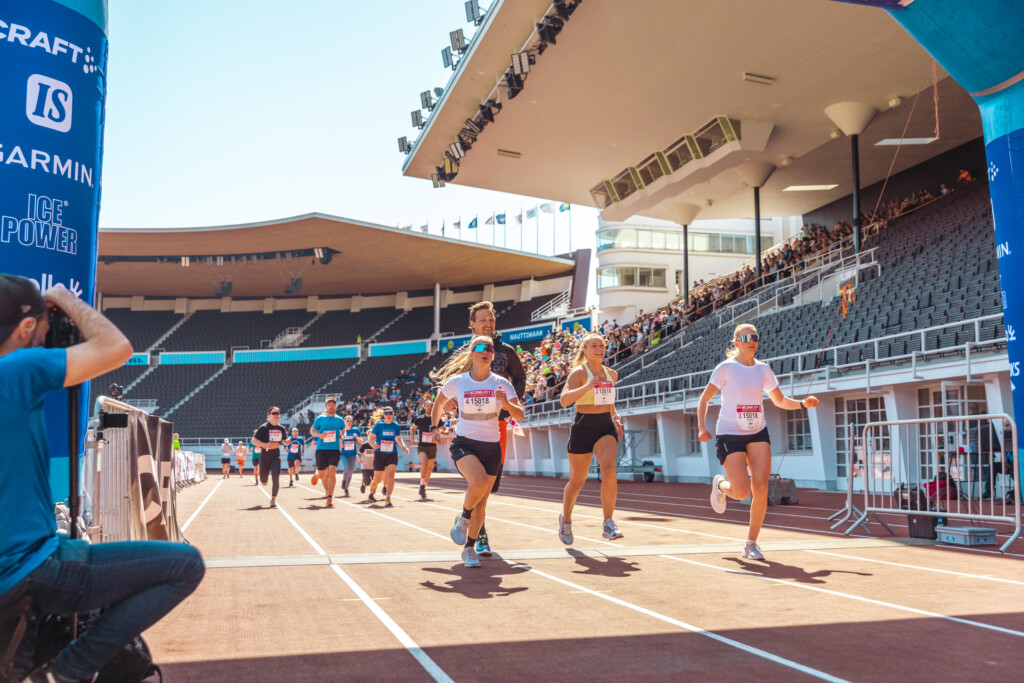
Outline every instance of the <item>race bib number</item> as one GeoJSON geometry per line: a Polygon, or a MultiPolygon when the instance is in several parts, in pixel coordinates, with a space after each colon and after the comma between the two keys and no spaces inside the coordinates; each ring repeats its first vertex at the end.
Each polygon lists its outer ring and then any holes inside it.
{"type": "Polygon", "coordinates": [[[763,409],[761,405],[737,405],[737,424],[742,431],[756,431],[760,429],[762,420],[762,413],[763,409]]]}
{"type": "Polygon", "coordinates": [[[299,449],[298,444],[293,443],[290,447],[290,452],[293,453],[298,453],[299,449]]]}
{"type": "Polygon", "coordinates": [[[332,444],[337,442],[337,436],[336,432],[330,431],[332,432],[326,432],[322,434],[322,441],[325,443],[332,443],[332,444]]]}
{"type": "Polygon", "coordinates": [[[348,439],[343,441],[343,450],[355,450],[355,441],[352,439],[348,439]]]}
{"type": "Polygon", "coordinates": [[[270,443],[279,443],[282,439],[282,433],[278,431],[269,431],[270,439],[270,443]]]}
{"type": "Polygon", "coordinates": [[[497,406],[494,390],[473,390],[464,393],[462,412],[465,416],[492,414],[497,412],[497,406]]]}
{"type": "Polygon", "coordinates": [[[423,443],[429,444],[433,443],[433,436],[431,432],[426,432],[421,432],[420,438],[420,442],[423,443]]]}
{"type": "Polygon", "coordinates": [[[391,453],[395,451],[395,441],[381,441],[379,444],[379,451],[383,453],[391,453]]]}
{"type": "Polygon", "coordinates": [[[598,381],[594,387],[594,405],[610,405],[615,403],[615,390],[614,383],[610,381],[598,381]]]}

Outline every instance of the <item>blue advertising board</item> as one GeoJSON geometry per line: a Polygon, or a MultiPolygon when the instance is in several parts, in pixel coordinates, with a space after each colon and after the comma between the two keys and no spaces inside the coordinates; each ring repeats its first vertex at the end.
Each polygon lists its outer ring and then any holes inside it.
{"type": "MultiPolygon", "coordinates": [[[[99,201],[107,59],[106,0],[5,0],[0,6],[0,272],[30,277],[42,291],[61,285],[87,302],[94,301],[99,201]]],[[[67,497],[68,447],[68,398],[65,391],[49,395],[45,403],[51,461],[51,487],[55,500],[67,497]]],[[[83,436],[89,403],[86,387],[81,398],[81,432],[83,436]]]]}

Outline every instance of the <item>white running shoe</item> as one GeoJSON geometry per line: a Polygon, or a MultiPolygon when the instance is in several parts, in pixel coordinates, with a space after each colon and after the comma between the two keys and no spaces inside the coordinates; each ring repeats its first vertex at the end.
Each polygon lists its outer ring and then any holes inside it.
{"type": "Polygon", "coordinates": [[[574,542],[574,537],[572,531],[572,524],[563,522],[563,514],[560,513],[558,519],[559,528],[558,533],[559,538],[563,544],[570,545],[574,542]]]}
{"type": "Polygon", "coordinates": [[[463,517],[461,513],[459,513],[450,532],[450,536],[453,542],[459,545],[464,545],[467,539],[468,530],[470,519],[463,517]]]}
{"type": "Polygon", "coordinates": [[[765,558],[763,554],[758,547],[755,541],[748,541],[745,546],[742,555],[744,559],[759,560],[764,560],[765,558]]]}
{"type": "Polygon", "coordinates": [[[712,491],[710,497],[710,502],[711,506],[716,513],[721,514],[725,512],[727,503],[727,497],[725,493],[721,491],[720,486],[722,482],[726,481],[726,477],[720,474],[714,476],[712,483],[712,491]]]}
{"type": "Polygon", "coordinates": [[[622,539],[624,536],[617,526],[612,518],[609,518],[605,520],[602,534],[605,539],[612,540],[622,539]]]}
{"type": "Polygon", "coordinates": [[[461,556],[464,561],[464,566],[468,568],[477,568],[481,566],[479,558],[475,548],[466,546],[463,549],[461,556]]]}

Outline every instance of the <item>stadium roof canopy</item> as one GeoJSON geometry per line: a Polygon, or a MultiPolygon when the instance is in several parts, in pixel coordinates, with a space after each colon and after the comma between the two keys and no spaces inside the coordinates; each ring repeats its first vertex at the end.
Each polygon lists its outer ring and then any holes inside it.
{"type": "Polygon", "coordinates": [[[465,242],[315,213],[291,218],[243,225],[162,229],[102,229],[99,233],[97,286],[106,296],[212,297],[222,282],[230,279],[234,298],[284,297],[293,278],[302,278],[302,288],[292,296],[342,296],[432,290],[436,282],[450,289],[573,274],[574,261],[465,242]],[[326,265],[316,254],[330,255],[326,265]],[[189,257],[189,266],[183,266],[183,257],[189,257]]]}
{"type": "Polygon", "coordinates": [[[594,206],[590,190],[723,116],[741,124],[744,144],[734,145],[712,163],[691,164],[604,210],[604,219],[623,220],[631,214],[673,220],[667,204],[681,200],[701,206],[700,219],[751,217],[754,205],[741,171],[751,162],[766,162],[778,167],[761,190],[763,215],[801,215],[853,192],[849,138],[830,136],[836,125],[825,113],[826,106],[844,102],[870,103],[880,112],[860,137],[861,184],[864,188],[886,177],[896,147],[875,145],[882,139],[903,137],[912,138],[934,138],[937,111],[941,130],[938,141],[901,148],[892,172],[902,171],[982,135],[979,111],[966,92],[933,63],[924,50],[881,10],[826,0],[699,2],[588,0],[578,4],[553,43],[540,54],[536,22],[553,11],[551,0],[495,1],[406,160],[403,174],[428,179],[481,104],[498,94],[501,105],[461,160],[453,183],[594,206]],[[536,57],[517,96],[509,100],[503,74],[509,69],[512,54],[528,48],[536,57]],[[836,184],[830,191],[783,191],[789,186],[836,184]],[[933,75],[937,85],[938,103],[933,102],[933,75]]]}

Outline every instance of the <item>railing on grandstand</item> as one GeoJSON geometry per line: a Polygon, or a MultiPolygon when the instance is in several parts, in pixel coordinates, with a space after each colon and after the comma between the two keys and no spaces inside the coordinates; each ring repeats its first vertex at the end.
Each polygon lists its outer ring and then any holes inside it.
{"type": "Polygon", "coordinates": [[[195,453],[165,449],[174,426],[128,404],[101,395],[96,402],[96,412],[89,424],[82,477],[83,517],[92,542],[139,540],[182,540],[176,517],[175,493],[180,488],[202,481],[206,477],[203,456],[195,453]]]}
{"type": "Polygon", "coordinates": [[[532,312],[530,320],[534,322],[561,316],[566,315],[570,308],[571,298],[571,290],[567,290],[557,297],[532,312]]]}
{"type": "Polygon", "coordinates": [[[1020,460],[1017,455],[1017,429],[1013,418],[1003,413],[879,422],[865,425],[862,432],[863,449],[849,449],[847,464],[848,491],[846,515],[836,526],[854,515],[852,489],[855,478],[860,480],[863,496],[860,516],[845,533],[849,534],[872,515],[891,533],[895,533],[878,514],[898,514],[912,511],[915,516],[962,520],[1004,523],[1014,525],[1013,533],[1000,549],[1004,553],[1021,534],[1020,460]],[[1007,490],[1005,479],[1008,474],[1014,481],[1014,490],[1007,490]]]}
{"type": "MultiPolygon", "coordinates": [[[[1006,346],[1006,336],[987,340],[981,340],[981,326],[987,321],[1002,321],[1002,313],[889,335],[862,342],[854,342],[763,359],[765,363],[773,366],[792,360],[793,370],[787,373],[776,373],[780,380],[788,379],[791,393],[796,387],[796,382],[812,378],[815,383],[824,382],[825,389],[832,390],[831,382],[842,374],[861,369],[865,371],[865,390],[871,391],[871,363],[892,363],[909,362],[912,375],[916,376],[919,361],[933,355],[945,355],[952,352],[963,353],[966,360],[966,376],[969,381],[972,377],[972,351],[989,347],[1006,346]],[[883,343],[919,339],[921,348],[905,353],[882,356],[880,347],[883,343]],[[967,327],[973,327],[973,341],[943,345],[941,330],[967,327]],[[871,351],[872,357],[854,361],[840,362],[841,351],[871,351]],[[934,348],[927,349],[930,335],[935,339],[934,348]]],[[[617,403],[624,408],[659,404],[684,403],[699,396],[710,378],[712,369],[617,387],[617,403]]],[[[526,407],[528,419],[564,418],[570,415],[575,408],[563,408],[556,399],[561,389],[558,385],[554,394],[555,398],[531,404],[526,407]]]]}

